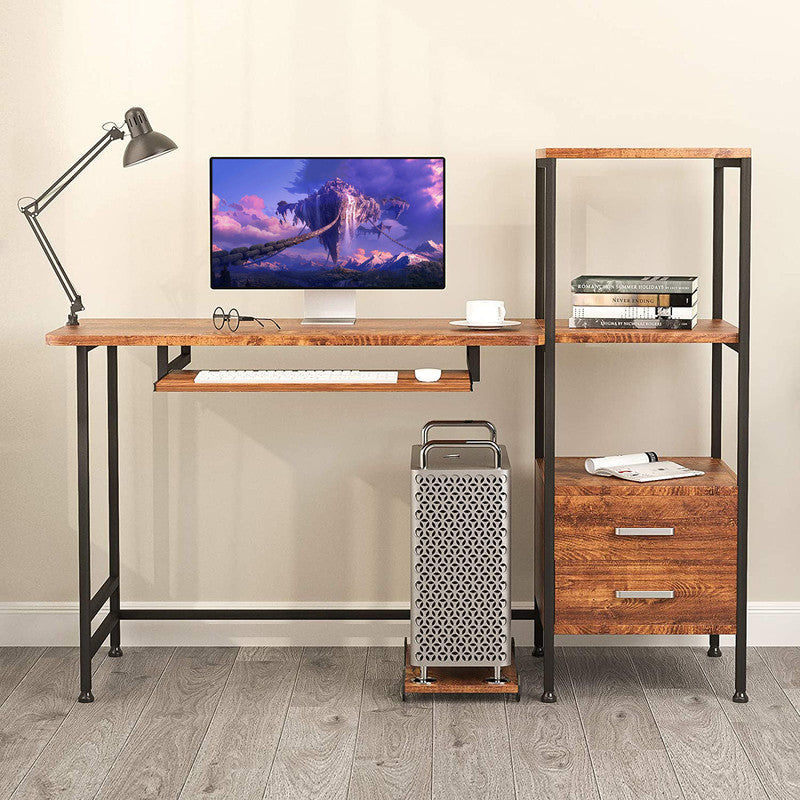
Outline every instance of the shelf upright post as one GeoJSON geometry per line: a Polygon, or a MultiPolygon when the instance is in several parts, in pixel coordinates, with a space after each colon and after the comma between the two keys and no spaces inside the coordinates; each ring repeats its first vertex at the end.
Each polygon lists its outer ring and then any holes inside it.
{"type": "Polygon", "coordinates": [[[555,447],[555,337],[556,265],[555,261],[556,245],[555,235],[556,215],[556,160],[551,158],[537,160],[537,168],[540,164],[544,169],[544,275],[543,279],[544,299],[545,340],[543,362],[544,381],[541,412],[542,453],[544,470],[543,569],[544,584],[543,593],[545,605],[543,619],[544,672],[542,702],[553,703],[557,700],[554,690],[554,671],[555,579],[554,544],[555,447]]]}
{"type": "Polygon", "coordinates": [[[740,163],[739,217],[739,290],[738,303],[739,311],[738,376],[737,463],[738,498],[737,529],[737,615],[735,661],[735,691],[733,701],[739,703],[749,702],[746,691],[747,593],[747,566],[749,458],[749,354],[750,332],[750,270],[751,226],[751,158],[741,158],[740,163]]]}
{"type": "MultiPolygon", "coordinates": [[[[714,165],[713,199],[712,278],[712,318],[719,319],[723,318],[723,255],[724,195],[724,161],[715,158],[714,165]]],[[[712,365],[711,430],[711,458],[721,458],[722,424],[722,343],[713,343],[712,348],[712,365]]]]}
{"type": "MultiPolygon", "coordinates": [[[[541,165],[542,159],[536,159],[535,180],[535,306],[534,318],[538,320],[544,318],[545,254],[545,194],[546,168],[541,165]]],[[[543,399],[544,395],[544,349],[538,345],[534,350],[535,366],[534,425],[534,473],[538,462],[544,455],[543,399]]],[[[535,590],[534,595],[534,643],[533,656],[541,658],[544,654],[543,639],[542,609],[538,604],[535,590]]],[[[537,591],[542,587],[536,587],[537,591]]]]}
{"type": "MultiPolygon", "coordinates": [[[[712,318],[717,319],[723,318],[723,300],[724,204],[724,160],[715,159],[713,177],[712,289],[712,318]]],[[[713,343],[712,347],[711,380],[711,458],[722,458],[721,448],[722,438],[722,343],[713,343]]],[[[706,654],[710,657],[721,657],[722,653],[719,647],[719,635],[711,633],[709,637],[709,648],[706,654]]]]}

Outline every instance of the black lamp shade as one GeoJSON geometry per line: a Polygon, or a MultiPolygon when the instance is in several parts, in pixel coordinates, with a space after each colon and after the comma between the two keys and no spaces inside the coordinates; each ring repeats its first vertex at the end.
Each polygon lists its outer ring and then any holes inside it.
{"type": "Polygon", "coordinates": [[[125,115],[125,121],[130,133],[130,139],[123,156],[123,166],[128,167],[146,161],[173,150],[177,149],[177,145],[168,137],[160,133],[153,131],[146,114],[142,108],[135,107],[128,110],[125,115]]]}

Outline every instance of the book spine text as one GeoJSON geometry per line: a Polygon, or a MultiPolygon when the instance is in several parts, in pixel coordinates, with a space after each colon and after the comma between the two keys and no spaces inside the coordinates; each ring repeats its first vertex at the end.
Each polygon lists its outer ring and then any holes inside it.
{"type": "Polygon", "coordinates": [[[569,328],[627,329],[649,329],[688,330],[694,328],[696,323],[696,318],[690,319],[671,319],[667,318],[647,319],[613,319],[591,318],[578,318],[572,317],[569,321],[569,328]]]}
{"type": "Polygon", "coordinates": [[[604,306],[645,306],[668,307],[690,307],[696,304],[696,293],[686,293],[578,293],[573,296],[573,303],[577,306],[587,306],[591,305],[604,306]]]}
{"type": "Polygon", "coordinates": [[[676,278],[668,280],[654,280],[630,278],[608,278],[587,276],[582,278],[576,278],[571,283],[572,292],[601,293],[692,293],[696,288],[694,280],[676,278]]]}

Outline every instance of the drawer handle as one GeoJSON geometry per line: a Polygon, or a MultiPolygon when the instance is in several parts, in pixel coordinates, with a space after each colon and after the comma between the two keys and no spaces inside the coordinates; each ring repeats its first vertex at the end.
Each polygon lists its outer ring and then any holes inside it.
{"type": "Polygon", "coordinates": [[[616,527],[614,533],[618,536],[674,536],[674,528],[670,527],[616,527]]]}
{"type": "Polygon", "coordinates": [[[674,598],[674,590],[617,590],[615,593],[617,599],[670,599],[674,598]]]}

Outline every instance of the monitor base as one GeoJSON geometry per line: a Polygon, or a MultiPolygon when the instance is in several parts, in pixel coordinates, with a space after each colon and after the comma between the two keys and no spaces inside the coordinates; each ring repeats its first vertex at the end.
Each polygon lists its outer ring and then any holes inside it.
{"type": "Polygon", "coordinates": [[[343,318],[336,317],[332,318],[304,318],[300,321],[302,325],[355,325],[357,319],[353,318],[343,318]]]}
{"type": "Polygon", "coordinates": [[[356,321],[356,290],[314,290],[306,289],[304,293],[304,317],[302,321],[302,325],[354,325],[356,321]]]}

